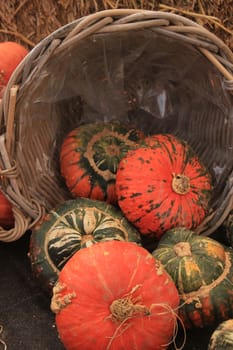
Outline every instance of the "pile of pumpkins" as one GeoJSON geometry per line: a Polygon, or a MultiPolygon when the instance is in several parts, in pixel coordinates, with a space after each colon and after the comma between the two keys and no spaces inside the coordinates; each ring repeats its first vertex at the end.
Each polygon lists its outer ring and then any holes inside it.
{"type": "MultiPolygon", "coordinates": [[[[112,121],[82,125],[73,129],[65,138],[60,151],[60,169],[65,185],[69,189],[71,198],[50,211],[33,230],[30,239],[29,256],[34,276],[51,297],[51,309],[56,315],[56,323],[60,338],[67,350],[130,350],[135,349],[152,350],[165,349],[175,342],[178,329],[183,329],[184,341],[180,348],[185,347],[185,330],[195,327],[217,326],[210,339],[208,350],[219,350],[233,347],[233,251],[229,246],[233,246],[233,216],[232,212],[224,224],[229,245],[224,245],[212,238],[196,235],[195,229],[207,215],[213,188],[213,180],[207,169],[192,149],[186,142],[171,134],[158,134],[147,136],[140,130],[128,124],[112,121]],[[147,246],[147,241],[152,242],[152,246],[147,246]]],[[[0,100],[13,71],[29,51],[17,43],[0,43],[0,100]]],[[[4,194],[0,192],[0,227],[11,228],[15,224],[11,205],[4,194]]]]}
{"type": "Polygon", "coordinates": [[[150,350],[165,349],[175,342],[178,329],[183,329],[184,341],[181,347],[185,346],[185,331],[194,327],[216,326],[219,337],[214,332],[209,345],[209,350],[217,350],[224,337],[217,327],[233,318],[233,250],[212,238],[196,235],[195,229],[207,215],[213,190],[212,176],[188,143],[171,134],[157,134],[145,136],[142,131],[129,124],[112,121],[78,125],[66,135],[60,150],[60,166],[61,176],[70,193],[71,198],[53,208],[33,230],[30,239],[29,256],[34,276],[51,297],[51,309],[56,315],[55,319],[60,338],[67,350],[82,350],[101,349],[105,350],[136,349],[150,350]],[[146,245],[147,240],[153,243],[151,248],[146,245]]]}

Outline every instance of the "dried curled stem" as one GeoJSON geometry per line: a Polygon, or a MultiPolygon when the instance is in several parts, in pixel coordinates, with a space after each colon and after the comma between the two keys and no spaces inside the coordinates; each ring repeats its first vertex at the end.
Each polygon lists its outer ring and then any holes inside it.
{"type": "MultiPolygon", "coordinates": [[[[0,344],[3,345],[3,350],[7,350],[7,346],[5,342],[2,338],[0,338],[0,344]]],[[[3,331],[3,327],[1,324],[0,326],[0,336],[1,336],[3,331]]]]}
{"type": "Polygon", "coordinates": [[[137,317],[143,317],[148,316],[153,317],[153,315],[164,315],[165,313],[169,313],[173,319],[174,323],[173,335],[171,340],[168,344],[164,344],[165,347],[169,346],[169,344],[173,343],[176,350],[182,350],[186,342],[186,333],[184,325],[181,319],[177,314],[177,310],[171,309],[173,308],[165,303],[154,303],[148,307],[142,304],[140,297],[134,297],[133,293],[141,287],[141,285],[136,285],[132,290],[121,298],[114,300],[110,306],[111,313],[109,317],[113,322],[118,323],[118,325],[110,339],[108,344],[105,350],[110,350],[112,344],[114,339],[122,335],[127,329],[131,327],[131,323],[129,321],[137,317]],[[177,347],[175,340],[178,332],[178,320],[180,321],[184,334],[184,338],[182,343],[180,347],[177,347]],[[159,310],[157,313],[154,308],[158,308],[159,310]],[[161,311],[162,308],[165,311],[161,311]]]}

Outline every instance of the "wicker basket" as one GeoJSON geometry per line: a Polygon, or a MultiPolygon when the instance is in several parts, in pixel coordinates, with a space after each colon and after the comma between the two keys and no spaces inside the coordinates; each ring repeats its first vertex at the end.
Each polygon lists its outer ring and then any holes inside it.
{"type": "Polygon", "coordinates": [[[58,152],[60,143],[66,132],[76,125],[94,120],[118,119],[123,120],[127,119],[148,133],[157,132],[171,132],[187,140],[203,160],[215,177],[215,191],[212,201],[210,214],[197,229],[197,233],[207,235],[215,231],[225,219],[233,205],[233,96],[233,53],[220,39],[201,26],[185,17],[166,12],[126,9],[100,11],[79,19],[61,28],[50,35],[37,45],[20,64],[12,76],[0,106],[1,128],[0,142],[2,189],[13,204],[15,217],[15,227],[8,231],[0,230],[0,241],[13,241],[19,238],[39,220],[45,212],[70,197],[58,170],[58,152]]]}

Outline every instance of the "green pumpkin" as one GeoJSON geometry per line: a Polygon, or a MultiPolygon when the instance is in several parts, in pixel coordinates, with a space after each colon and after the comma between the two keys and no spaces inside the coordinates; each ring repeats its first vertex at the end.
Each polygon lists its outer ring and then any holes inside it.
{"type": "Polygon", "coordinates": [[[75,252],[82,248],[86,248],[99,242],[113,240],[134,242],[141,245],[140,235],[136,229],[129,223],[120,210],[113,206],[104,202],[85,198],[78,198],[73,200],[68,200],[49,212],[40,225],[34,229],[31,235],[30,240],[29,256],[31,263],[33,273],[45,289],[51,289],[56,281],[59,273],[65,264],[75,252]]]}
{"type": "Polygon", "coordinates": [[[185,228],[175,228],[166,232],[159,242],[158,246],[151,254],[161,262],[174,281],[179,292],[180,296],[180,301],[179,314],[186,328],[210,326],[225,320],[233,316],[233,295],[232,291],[233,281],[233,251],[210,237],[200,236],[185,228]]]}
{"type": "Polygon", "coordinates": [[[214,331],[211,336],[208,347],[208,350],[232,350],[233,348],[233,319],[229,319],[219,324],[217,328],[214,331]]]}

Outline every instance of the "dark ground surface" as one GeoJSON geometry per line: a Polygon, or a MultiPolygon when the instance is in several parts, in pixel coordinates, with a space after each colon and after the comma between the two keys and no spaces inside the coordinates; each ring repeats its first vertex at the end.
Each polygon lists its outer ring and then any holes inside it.
{"type": "MultiPolygon", "coordinates": [[[[65,350],[60,341],[56,330],[53,313],[50,310],[50,298],[42,289],[32,275],[29,259],[27,255],[30,234],[28,233],[19,240],[10,244],[4,243],[0,243],[0,264],[1,268],[0,287],[0,325],[4,328],[0,338],[4,340],[7,345],[7,350],[65,350]]],[[[200,329],[192,330],[187,333],[187,340],[183,350],[207,350],[209,339],[213,329],[206,328],[201,330],[200,329]]],[[[178,348],[184,335],[180,333],[176,339],[178,348]]],[[[1,342],[0,344],[0,350],[6,350],[1,342]]],[[[173,350],[174,346],[170,346],[168,350],[173,350]]]]}
{"type": "MultiPolygon", "coordinates": [[[[7,350],[63,350],[64,348],[60,342],[54,324],[54,317],[49,308],[50,300],[44,292],[39,287],[36,280],[32,277],[30,267],[29,260],[27,256],[29,235],[25,235],[23,238],[16,242],[8,244],[0,243],[0,264],[1,268],[0,287],[0,323],[3,327],[3,331],[0,338],[4,340],[7,345],[7,350]]],[[[0,343],[0,350],[6,349],[0,343]]]]}

